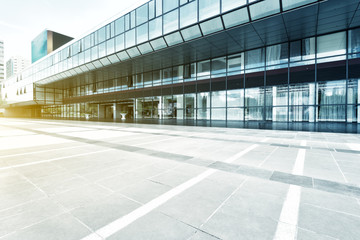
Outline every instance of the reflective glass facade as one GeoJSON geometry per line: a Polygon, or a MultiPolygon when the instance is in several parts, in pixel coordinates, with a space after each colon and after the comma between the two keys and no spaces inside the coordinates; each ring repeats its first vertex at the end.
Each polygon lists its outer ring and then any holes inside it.
{"type": "Polygon", "coordinates": [[[283,30],[273,27],[281,14],[287,16],[302,11],[310,16],[315,8],[324,1],[294,0],[237,1],[219,0],[152,0],[84,37],[69,44],[21,74],[29,84],[34,100],[41,106],[41,116],[46,117],[66,118],[119,119],[125,114],[127,119],[146,119],[173,120],[178,123],[193,122],[203,122],[207,125],[235,125],[240,122],[279,122],[283,123],[300,122],[312,123],[325,122],[360,123],[360,27],[354,27],[334,30],[330,28],[324,33],[310,33],[305,37],[295,27],[283,30]],[[252,35],[249,23],[256,27],[255,37],[260,38],[259,43],[247,39],[252,35]],[[273,39],[267,40],[267,35],[273,33],[273,39]],[[268,26],[261,31],[262,24],[268,26]],[[292,30],[294,37],[288,38],[292,30]],[[35,88],[30,86],[35,81],[35,88]]]}

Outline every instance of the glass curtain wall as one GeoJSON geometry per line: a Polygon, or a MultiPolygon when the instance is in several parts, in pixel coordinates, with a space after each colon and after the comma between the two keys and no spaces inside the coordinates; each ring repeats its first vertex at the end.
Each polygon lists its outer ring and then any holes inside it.
{"type": "MultiPolygon", "coordinates": [[[[95,106],[90,112],[88,105],[70,104],[60,106],[54,105],[76,97],[116,93],[126,90],[141,89],[145,92],[149,90],[145,97],[138,97],[131,93],[127,93],[128,98],[135,99],[135,118],[172,119],[197,120],[202,121],[262,121],[285,122],[360,122],[360,67],[359,63],[360,53],[360,29],[349,30],[265,47],[220,57],[198,61],[123,77],[116,74],[95,75],[88,79],[78,78],[72,82],[72,86],[64,90],[36,87],[34,94],[38,102],[48,106],[44,107],[43,115],[70,118],[82,118],[91,113],[92,117],[97,114],[95,106]],[[168,90],[151,90],[161,86],[168,88],[168,90]]],[[[103,32],[99,32],[102,38],[106,37],[103,32]]]]}

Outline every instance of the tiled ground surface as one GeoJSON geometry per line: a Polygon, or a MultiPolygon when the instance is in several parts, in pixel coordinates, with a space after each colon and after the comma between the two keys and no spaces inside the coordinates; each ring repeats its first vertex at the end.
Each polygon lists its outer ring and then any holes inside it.
{"type": "Polygon", "coordinates": [[[297,239],[302,240],[327,239],[360,239],[360,134],[344,134],[196,127],[65,121],[0,119],[0,240],[99,239],[206,239],[297,239]]]}

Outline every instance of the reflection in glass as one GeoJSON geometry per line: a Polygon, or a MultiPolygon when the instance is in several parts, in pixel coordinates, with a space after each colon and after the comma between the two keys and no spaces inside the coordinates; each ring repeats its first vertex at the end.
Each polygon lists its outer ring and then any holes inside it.
{"type": "Polygon", "coordinates": [[[148,40],[148,24],[146,23],[136,28],[137,42],[137,44],[144,42],[148,40]]]}
{"type": "Polygon", "coordinates": [[[252,20],[258,19],[263,17],[267,16],[280,12],[280,5],[278,0],[265,0],[267,1],[262,1],[256,4],[250,5],[250,12],[252,20]]]}
{"type": "Polygon", "coordinates": [[[330,34],[318,37],[317,41],[317,57],[324,57],[338,55],[345,54],[346,52],[346,32],[344,31],[345,32],[340,32],[332,34],[330,34]]]}
{"type": "Polygon", "coordinates": [[[330,104],[345,104],[346,82],[347,81],[333,81],[331,82],[323,82],[317,83],[317,102],[319,105],[330,104]]]}
{"type": "Polygon", "coordinates": [[[211,75],[222,76],[224,76],[226,72],[226,57],[222,57],[220,58],[212,59],[211,62],[211,75]]]}
{"type": "Polygon", "coordinates": [[[228,56],[227,65],[227,70],[229,75],[241,73],[238,71],[240,71],[244,69],[244,53],[241,53],[237,54],[228,56]]]}
{"type": "Polygon", "coordinates": [[[272,65],[286,63],[288,62],[288,44],[286,43],[282,43],[284,44],[280,44],[266,47],[266,51],[267,65],[272,65]]]}
{"type": "Polygon", "coordinates": [[[356,29],[354,29],[349,31],[349,53],[356,53],[360,52],[360,28],[356,29]]]}
{"type": "MultiPolygon", "coordinates": [[[[234,26],[242,24],[248,22],[249,20],[247,9],[248,8],[244,8],[237,10],[224,15],[223,14],[223,19],[225,27],[226,28],[230,28],[234,26]]],[[[230,1],[234,2],[232,0],[230,1]]]]}
{"type": "Polygon", "coordinates": [[[191,94],[186,94],[184,95],[185,99],[185,119],[194,119],[195,115],[195,103],[196,95],[193,93],[189,93],[191,94]]]}
{"type": "Polygon", "coordinates": [[[135,29],[134,29],[127,31],[125,34],[125,44],[126,48],[128,48],[135,45],[135,29]]]}
{"type": "Polygon", "coordinates": [[[162,18],[160,17],[149,22],[149,38],[152,39],[162,35],[162,18]]]}
{"type": "Polygon", "coordinates": [[[243,121],[244,119],[244,109],[242,108],[228,108],[227,111],[227,120],[234,120],[243,121]]]}
{"type": "Polygon", "coordinates": [[[199,0],[199,19],[200,21],[205,19],[219,14],[220,12],[220,0],[199,0]]]}
{"type": "Polygon", "coordinates": [[[210,75],[210,60],[206,60],[204,61],[198,62],[197,67],[197,77],[200,78],[200,79],[210,75]]]}
{"type": "Polygon", "coordinates": [[[309,3],[316,2],[316,0],[282,0],[283,9],[286,10],[297,7],[304,5],[309,3]]]}
{"type": "Polygon", "coordinates": [[[179,2],[176,0],[177,1],[171,0],[163,0],[163,12],[165,13],[174,9],[178,7],[179,2]]]}
{"type": "Polygon", "coordinates": [[[178,29],[178,10],[174,10],[174,11],[168,13],[164,15],[163,16],[163,22],[164,34],[174,31],[178,29]]]}
{"type": "Polygon", "coordinates": [[[212,107],[226,107],[226,91],[215,91],[210,94],[212,94],[211,97],[212,107]]]}
{"type": "Polygon", "coordinates": [[[197,3],[195,0],[194,2],[187,4],[180,8],[180,27],[182,28],[186,26],[190,25],[197,22],[197,3]]]}
{"type": "Polygon", "coordinates": [[[220,17],[219,17],[212,19],[208,21],[204,22],[200,24],[201,29],[204,35],[207,35],[218,31],[223,30],[223,26],[220,17]]]}
{"type": "Polygon", "coordinates": [[[210,96],[209,92],[200,92],[202,93],[197,93],[197,119],[201,119],[203,120],[208,119],[209,121],[210,117],[210,96]]]}
{"type": "Polygon", "coordinates": [[[261,49],[257,49],[245,52],[245,65],[246,69],[254,68],[259,67],[263,67],[265,63],[264,54],[264,48],[259,48],[261,49]]]}
{"type": "Polygon", "coordinates": [[[185,41],[188,41],[202,36],[201,33],[200,29],[198,25],[194,25],[194,26],[181,30],[181,33],[185,41]]]}
{"type": "Polygon", "coordinates": [[[240,0],[236,1],[232,0],[222,0],[222,12],[225,12],[241,6],[246,5],[247,1],[248,0],[240,0]]]}
{"type": "Polygon", "coordinates": [[[136,11],[136,25],[138,26],[147,21],[148,21],[148,4],[144,4],[143,6],[137,8],[136,11]]]}
{"type": "Polygon", "coordinates": [[[116,52],[123,50],[125,46],[124,43],[124,34],[122,34],[120,35],[115,38],[115,46],[116,52]]]}

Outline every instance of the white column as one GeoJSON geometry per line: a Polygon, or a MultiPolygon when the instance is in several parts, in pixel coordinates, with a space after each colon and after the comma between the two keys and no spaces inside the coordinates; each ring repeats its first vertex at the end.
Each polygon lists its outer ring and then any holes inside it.
{"type": "Polygon", "coordinates": [[[313,106],[315,103],[315,83],[309,83],[309,106],[310,104],[309,111],[309,122],[315,122],[314,106],[313,106]]]}
{"type": "Polygon", "coordinates": [[[278,87],[274,86],[272,88],[272,99],[273,97],[272,104],[273,105],[272,112],[272,120],[274,123],[277,119],[276,118],[276,110],[275,106],[277,106],[277,96],[276,98],[277,92],[277,88],[278,87]]]}
{"type": "Polygon", "coordinates": [[[116,103],[113,103],[113,120],[116,120],[117,116],[117,114],[116,103]]]}

